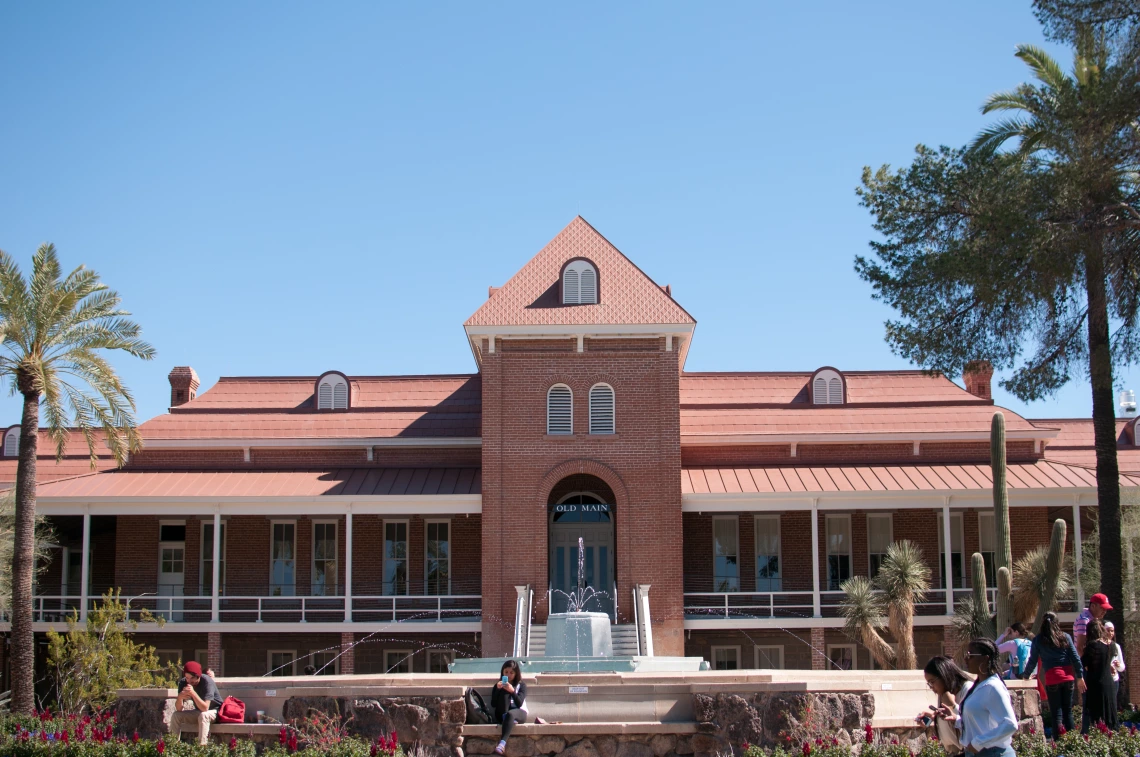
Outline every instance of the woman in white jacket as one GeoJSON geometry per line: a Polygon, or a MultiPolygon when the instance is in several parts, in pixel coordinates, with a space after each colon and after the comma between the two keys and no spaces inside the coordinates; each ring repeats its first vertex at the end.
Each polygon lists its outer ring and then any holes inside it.
{"type": "MultiPolygon", "coordinates": [[[[1016,757],[1012,745],[1012,739],[1018,728],[1018,722],[1014,713],[1009,692],[1002,678],[997,647],[991,639],[977,638],[969,643],[967,659],[969,672],[976,677],[974,684],[961,699],[958,706],[957,726],[961,734],[960,740],[967,753],[990,757],[1016,757]]],[[[939,715],[949,720],[954,715],[947,709],[940,708],[939,715]]]]}

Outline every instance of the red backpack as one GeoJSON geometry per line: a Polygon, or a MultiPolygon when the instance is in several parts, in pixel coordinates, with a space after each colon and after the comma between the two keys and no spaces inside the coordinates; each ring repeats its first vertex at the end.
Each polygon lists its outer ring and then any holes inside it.
{"type": "Polygon", "coordinates": [[[235,723],[239,724],[244,723],[245,717],[245,706],[244,702],[232,696],[227,696],[220,708],[217,716],[216,721],[220,723],[235,723]]]}

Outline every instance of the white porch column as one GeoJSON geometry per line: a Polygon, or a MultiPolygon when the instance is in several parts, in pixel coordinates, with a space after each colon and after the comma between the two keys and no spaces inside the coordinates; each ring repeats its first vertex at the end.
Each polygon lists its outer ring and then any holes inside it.
{"type": "Polygon", "coordinates": [[[639,603],[639,619],[642,626],[642,635],[645,645],[645,656],[654,656],[649,599],[649,591],[652,584],[638,584],[637,591],[639,603]]]}
{"type": "Polygon", "coordinates": [[[88,609],[89,595],[90,542],[90,516],[89,512],[85,506],[82,524],[81,582],[80,593],[80,621],[86,621],[88,609]]]}
{"type": "Polygon", "coordinates": [[[943,558],[943,584],[946,591],[946,615],[953,615],[955,610],[953,590],[952,562],[951,517],[949,498],[945,498],[942,512],[944,553],[943,558]]]}
{"type": "Polygon", "coordinates": [[[528,605],[530,589],[529,585],[515,585],[517,594],[516,603],[516,612],[513,656],[517,657],[524,656],[526,652],[529,620],[529,609],[528,605]]]}
{"type": "Polygon", "coordinates": [[[822,617],[821,610],[820,577],[819,544],[818,521],[818,499],[813,499],[811,511],[811,534],[813,577],[813,607],[814,617],[822,617]]]}
{"type": "Polygon", "coordinates": [[[211,622],[216,623],[220,621],[220,579],[221,545],[221,523],[220,508],[216,508],[213,519],[212,550],[211,614],[211,622]]]}
{"type": "Polygon", "coordinates": [[[1078,610],[1082,609],[1085,603],[1081,584],[1079,577],[1083,562],[1082,551],[1082,540],[1079,495],[1074,496],[1073,513],[1073,519],[1074,527],[1073,531],[1074,557],[1075,562],[1077,603],[1078,610]]]}
{"type": "Polygon", "coordinates": [[[353,514],[350,507],[346,513],[345,520],[345,587],[344,591],[345,605],[345,622],[352,622],[352,582],[353,514]]]}

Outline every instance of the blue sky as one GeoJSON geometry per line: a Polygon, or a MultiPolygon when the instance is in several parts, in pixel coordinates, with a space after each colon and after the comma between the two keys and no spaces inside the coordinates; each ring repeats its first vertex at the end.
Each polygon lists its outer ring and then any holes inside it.
{"type": "MultiPolygon", "coordinates": [[[[85,263],[121,292],[160,354],[151,364],[120,357],[115,363],[137,395],[141,419],[163,412],[170,396],[166,375],[173,365],[193,365],[207,388],[221,375],[316,374],[331,368],[355,375],[474,371],[460,325],[486,298],[579,212],[679,300],[699,321],[688,370],[886,369],[908,367],[883,343],[884,308],[852,269],[874,232],[854,193],[863,165],[908,163],[916,143],[961,145],[988,122],[977,109],[988,94],[1023,82],[1027,71],[1013,56],[1015,43],[1042,41],[1027,0],[948,2],[777,3],[417,3],[5,3],[0,10],[0,246],[26,264],[38,243],[52,240],[69,266],[85,263]]],[[[1089,390],[1082,378],[1053,400],[1026,406],[999,392],[1001,403],[1036,417],[1090,415],[1089,390]]],[[[0,398],[0,424],[18,422],[18,400],[0,398]]],[[[1119,384],[1140,390],[1140,371],[1120,374],[1119,384]]]]}

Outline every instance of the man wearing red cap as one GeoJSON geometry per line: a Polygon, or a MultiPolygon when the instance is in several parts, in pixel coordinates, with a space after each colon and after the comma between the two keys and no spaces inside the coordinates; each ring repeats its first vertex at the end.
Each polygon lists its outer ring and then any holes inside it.
{"type": "Polygon", "coordinates": [[[179,692],[175,701],[175,709],[170,722],[170,732],[180,739],[182,730],[197,727],[199,745],[207,745],[210,725],[216,718],[223,701],[214,681],[210,676],[204,674],[199,663],[195,661],[189,661],[183,666],[184,677],[177,682],[179,692]],[[192,702],[194,707],[184,711],[185,702],[192,702]]]}
{"type": "MultiPolygon", "coordinates": [[[[1096,593],[1090,597],[1088,607],[1082,610],[1075,622],[1073,635],[1078,654],[1083,657],[1087,640],[1087,626],[1090,620],[1095,619],[1102,620],[1108,611],[1113,609],[1106,595],[1102,593],[1096,593]]],[[[1082,733],[1086,732],[1090,726],[1090,719],[1087,707],[1084,707],[1085,702],[1082,696],[1082,733]]]]}
{"type": "Polygon", "coordinates": [[[1075,622],[1073,635],[1078,654],[1083,655],[1085,649],[1087,623],[1094,618],[1102,620],[1107,612],[1113,609],[1106,595],[1098,592],[1090,597],[1088,607],[1080,612],[1075,622]]]}

